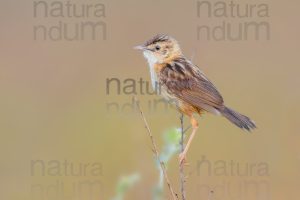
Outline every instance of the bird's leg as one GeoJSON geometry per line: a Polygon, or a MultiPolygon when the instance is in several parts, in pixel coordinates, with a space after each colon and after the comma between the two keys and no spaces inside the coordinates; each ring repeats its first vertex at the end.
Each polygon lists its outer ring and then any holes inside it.
{"type": "Polygon", "coordinates": [[[186,159],[186,155],[189,148],[193,139],[198,128],[198,123],[194,117],[192,116],[189,118],[191,119],[192,131],[192,132],[189,138],[185,148],[183,152],[179,154],[179,160],[180,164],[183,164],[184,163],[186,159]]]}

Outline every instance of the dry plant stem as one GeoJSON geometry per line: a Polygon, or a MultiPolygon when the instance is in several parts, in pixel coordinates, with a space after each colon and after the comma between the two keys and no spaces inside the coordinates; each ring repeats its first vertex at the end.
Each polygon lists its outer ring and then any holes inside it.
{"type": "Polygon", "coordinates": [[[146,129],[151,140],[153,148],[153,151],[157,160],[159,161],[161,168],[163,172],[164,177],[169,189],[173,200],[178,200],[178,196],[175,193],[172,186],[167,174],[166,169],[166,168],[163,162],[161,162],[159,156],[159,152],[153,136],[148,124],[148,123],[144,115],[142,110],[136,97],[134,97],[134,100],[140,113],[146,129]]]}
{"type": "MultiPolygon", "coordinates": [[[[186,200],[185,181],[186,182],[185,178],[184,169],[184,164],[179,164],[180,170],[180,185],[182,200],[186,200]]],[[[183,117],[183,113],[180,117],[181,127],[181,139],[180,143],[181,149],[180,148],[181,154],[184,150],[184,134],[183,117]]]]}
{"type": "Polygon", "coordinates": [[[214,190],[210,191],[209,195],[208,200],[213,200],[214,191],[212,191],[214,190]]]}

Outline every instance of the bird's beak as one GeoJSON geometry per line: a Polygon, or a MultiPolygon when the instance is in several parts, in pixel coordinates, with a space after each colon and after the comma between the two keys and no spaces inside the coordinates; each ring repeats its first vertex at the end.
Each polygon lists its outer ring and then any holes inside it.
{"type": "Polygon", "coordinates": [[[134,49],[139,50],[146,50],[146,47],[143,45],[137,45],[139,46],[135,46],[134,49]]]}

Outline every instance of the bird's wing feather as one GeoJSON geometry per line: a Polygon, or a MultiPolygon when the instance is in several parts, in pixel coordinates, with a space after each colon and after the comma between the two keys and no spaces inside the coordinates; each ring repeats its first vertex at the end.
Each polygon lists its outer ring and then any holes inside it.
{"type": "Polygon", "coordinates": [[[223,99],[221,95],[216,88],[206,77],[200,70],[197,66],[194,65],[189,61],[184,58],[180,58],[175,60],[171,63],[164,67],[159,75],[161,84],[162,84],[167,88],[168,92],[185,102],[211,112],[214,110],[219,110],[223,105],[223,99]]]}

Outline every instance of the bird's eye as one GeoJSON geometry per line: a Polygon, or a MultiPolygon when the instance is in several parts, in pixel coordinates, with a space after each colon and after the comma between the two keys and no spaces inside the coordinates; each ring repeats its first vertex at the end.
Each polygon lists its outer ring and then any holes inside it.
{"type": "Polygon", "coordinates": [[[160,46],[156,45],[158,46],[155,46],[155,50],[158,50],[156,51],[160,50],[160,46]]]}

